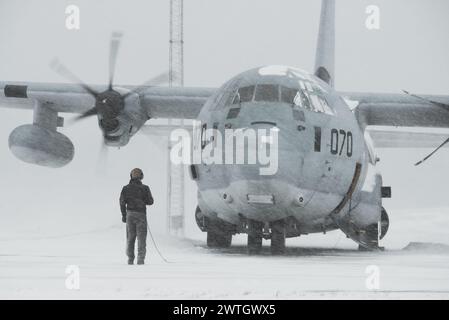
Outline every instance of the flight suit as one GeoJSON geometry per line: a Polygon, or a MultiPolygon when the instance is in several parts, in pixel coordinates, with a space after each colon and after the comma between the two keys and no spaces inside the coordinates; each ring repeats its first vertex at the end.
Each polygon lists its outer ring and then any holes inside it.
{"type": "Polygon", "coordinates": [[[147,221],[146,214],[141,212],[133,211],[127,211],[126,220],[127,244],[126,254],[127,254],[129,261],[134,261],[135,255],[135,242],[137,237],[138,246],[137,253],[138,253],[137,258],[138,262],[144,261],[146,254],[146,248],[147,226],[147,221]]]}
{"type": "Polygon", "coordinates": [[[138,264],[142,264],[145,258],[146,252],[147,223],[146,210],[146,205],[152,205],[154,201],[149,187],[143,184],[140,179],[131,179],[129,184],[123,187],[120,197],[120,205],[123,221],[126,222],[127,240],[127,247],[126,251],[129,263],[133,263],[135,256],[135,243],[137,238],[138,246],[138,252],[137,256],[138,264]]]}

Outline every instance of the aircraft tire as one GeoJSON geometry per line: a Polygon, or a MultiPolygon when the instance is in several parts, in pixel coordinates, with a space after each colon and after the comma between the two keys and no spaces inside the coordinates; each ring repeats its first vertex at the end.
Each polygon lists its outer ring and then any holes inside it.
{"type": "Polygon", "coordinates": [[[232,233],[228,232],[222,228],[220,228],[219,223],[215,222],[217,221],[210,220],[208,224],[207,239],[207,246],[211,248],[228,248],[231,246],[232,242],[232,233]]]}
{"type": "Polygon", "coordinates": [[[277,255],[284,254],[286,246],[285,247],[286,238],[285,221],[283,220],[279,220],[271,223],[271,252],[273,255],[277,255]]]}
{"type": "Polygon", "coordinates": [[[379,250],[379,239],[378,228],[378,224],[373,224],[369,226],[364,230],[364,242],[368,244],[368,246],[365,246],[359,245],[359,251],[375,251],[379,250]]]}
{"type": "Polygon", "coordinates": [[[253,220],[248,220],[248,240],[247,244],[248,254],[252,255],[253,254],[259,254],[262,248],[263,232],[263,228],[264,224],[261,222],[253,220]]]}
{"type": "Polygon", "coordinates": [[[381,226],[380,235],[380,239],[383,239],[387,233],[389,228],[389,219],[388,214],[385,208],[383,206],[381,209],[381,226]]]}

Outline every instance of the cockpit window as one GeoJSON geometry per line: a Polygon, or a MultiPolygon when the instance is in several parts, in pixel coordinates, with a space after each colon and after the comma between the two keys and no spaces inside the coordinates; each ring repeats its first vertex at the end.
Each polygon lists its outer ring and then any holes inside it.
{"type": "Polygon", "coordinates": [[[293,107],[303,108],[315,112],[324,113],[334,115],[335,111],[331,108],[326,99],[325,89],[321,88],[319,85],[309,81],[301,80],[297,82],[298,88],[293,83],[292,87],[281,86],[273,84],[261,84],[235,88],[236,92],[234,94],[230,93],[224,106],[231,105],[238,105],[242,103],[255,101],[258,102],[279,102],[287,103],[293,107]]]}
{"type": "Polygon", "coordinates": [[[335,113],[328,103],[323,92],[319,87],[308,82],[304,82],[300,81],[300,86],[302,90],[300,90],[301,95],[301,99],[303,103],[303,107],[311,110],[315,112],[319,112],[334,115],[335,113]]]}
{"type": "Polygon", "coordinates": [[[241,102],[248,102],[252,101],[254,93],[255,87],[256,86],[249,86],[247,87],[243,87],[239,89],[239,91],[241,102]]]}
{"type": "Polygon", "coordinates": [[[311,110],[311,104],[309,99],[307,95],[301,90],[290,88],[289,88],[282,86],[281,89],[281,102],[283,102],[311,110]]]}
{"type": "Polygon", "coordinates": [[[233,103],[233,104],[237,104],[247,102],[251,102],[253,98],[255,87],[256,86],[246,86],[248,87],[243,87],[239,88],[234,98],[233,103]]]}
{"type": "Polygon", "coordinates": [[[281,86],[281,101],[284,102],[294,105],[296,97],[298,93],[298,90],[296,89],[289,88],[281,86]]]}
{"type": "Polygon", "coordinates": [[[300,97],[299,101],[301,102],[302,106],[303,107],[309,110],[312,110],[311,104],[309,99],[305,92],[300,90],[299,93],[300,97]]]}
{"type": "Polygon", "coordinates": [[[279,101],[279,87],[276,85],[264,84],[260,84],[256,86],[255,101],[275,102],[279,101]]]}
{"type": "Polygon", "coordinates": [[[322,90],[310,83],[300,81],[300,88],[290,88],[282,86],[280,87],[281,91],[281,102],[287,103],[293,106],[297,106],[311,111],[329,114],[333,115],[335,113],[329,105],[322,90]]]}

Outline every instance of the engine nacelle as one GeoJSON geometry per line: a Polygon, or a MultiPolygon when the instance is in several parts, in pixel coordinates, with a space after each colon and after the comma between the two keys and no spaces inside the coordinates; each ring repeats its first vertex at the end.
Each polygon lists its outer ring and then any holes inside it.
{"type": "Polygon", "coordinates": [[[25,162],[48,167],[57,168],[62,167],[70,163],[74,156],[74,146],[68,137],[56,131],[47,129],[37,125],[22,125],[13,130],[9,137],[9,147],[12,153],[19,159],[25,162]]]}

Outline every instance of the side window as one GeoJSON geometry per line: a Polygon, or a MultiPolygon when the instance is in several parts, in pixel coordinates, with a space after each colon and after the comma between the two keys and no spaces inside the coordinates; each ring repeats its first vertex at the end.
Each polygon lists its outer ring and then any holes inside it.
{"type": "Polygon", "coordinates": [[[227,118],[228,119],[233,119],[237,118],[238,115],[240,111],[240,108],[231,108],[228,113],[227,118]]]}
{"type": "Polygon", "coordinates": [[[240,80],[235,80],[230,82],[223,88],[223,94],[221,98],[219,99],[219,103],[216,103],[214,107],[219,108],[232,104],[233,101],[240,82],[240,80]]]}
{"type": "Polygon", "coordinates": [[[227,99],[224,105],[225,106],[229,106],[227,105],[233,104],[233,102],[235,98],[235,92],[232,92],[228,94],[227,99]]]}
{"type": "Polygon", "coordinates": [[[255,101],[275,102],[279,101],[279,89],[277,85],[272,85],[260,84],[256,86],[255,101]]]}

